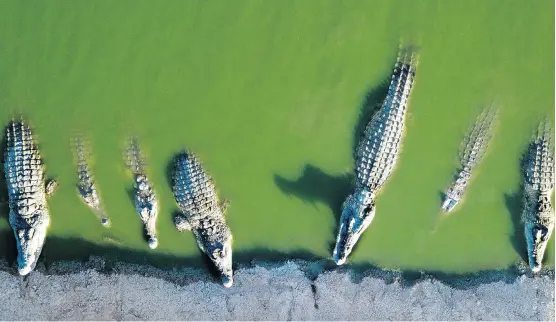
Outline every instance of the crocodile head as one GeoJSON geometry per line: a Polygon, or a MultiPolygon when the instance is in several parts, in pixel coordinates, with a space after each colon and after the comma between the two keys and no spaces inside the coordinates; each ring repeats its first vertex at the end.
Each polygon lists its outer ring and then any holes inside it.
{"type": "Polygon", "coordinates": [[[540,271],[542,267],[542,262],[546,248],[554,227],[553,211],[550,204],[549,198],[545,195],[541,195],[538,206],[537,221],[527,221],[525,224],[525,236],[527,244],[529,264],[532,271],[535,273],[540,271]]]}
{"type": "Polygon", "coordinates": [[[229,233],[224,242],[211,242],[206,245],[206,252],[209,257],[216,267],[220,274],[223,286],[227,288],[231,287],[233,283],[232,258],[232,250],[231,246],[232,242],[232,238],[229,233]]]}
{"type": "Polygon", "coordinates": [[[337,265],[342,265],[345,261],[363,232],[367,229],[374,217],[375,211],[374,195],[367,187],[355,189],[357,190],[347,198],[343,205],[336,245],[333,254],[334,260],[337,265]]]}
{"type": "Polygon", "coordinates": [[[150,249],[156,249],[158,245],[158,241],[157,237],[153,237],[155,236],[148,238],[148,245],[150,249]]]}
{"type": "MultiPolygon", "coordinates": [[[[48,217],[43,217],[42,219],[36,222],[31,226],[24,224],[16,219],[13,223],[10,219],[10,224],[12,225],[16,241],[18,253],[17,257],[18,269],[19,274],[23,276],[29,274],[34,269],[36,265],[44,244],[49,221],[48,217]]],[[[15,218],[16,214],[10,214],[10,217],[15,218]]]]}
{"type": "Polygon", "coordinates": [[[456,199],[451,197],[447,194],[441,208],[446,213],[450,212],[454,209],[457,204],[459,200],[456,199]]]}

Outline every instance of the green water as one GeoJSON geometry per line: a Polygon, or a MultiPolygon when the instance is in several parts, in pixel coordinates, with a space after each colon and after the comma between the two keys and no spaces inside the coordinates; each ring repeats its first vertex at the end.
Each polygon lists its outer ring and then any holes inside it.
{"type": "MultiPolygon", "coordinates": [[[[330,245],[335,239],[338,209],[349,191],[355,130],[361,126],[360,112],[368,95],[371,105],[384,95],[383,82],[388,82],[400,40],[421,46],[416,81],[409,106],[405,138],[398,167],[377,200],[377,216],[350,257],[350,263],[369,263],[390,268],[421,269],[461,272],[504,267],[519,260],[524,248],[521,226],[515,226],[519,212],[519,160],[538,122],[544,117],[554,119],[554,1],[305,1],[98,1],[60,1],[0,2],[0,122],[5,125],[15,112],[22,112],[32,121],[50,175],[61,179],[61,187],[50,203],[52,224],[43,254],[45,259],[86,258],[89,253],[115,252],[132,260],[196,262],[202,260],[192,234],[176,232],[170,215],[177,210],[167,178],[167,167],[174,153],[185,147],[195,150],[214,179],[222,197],[232,200],[227,219],[234,235],[234,257],[241,262],[257,257],[313,256],[330,258],[330,245]],[[447,217],[440,218],[440,192],[450,184],[458,165],[456,157],[460,141],[482,107],[493,101],[500,109],[500,124],[485,160],[478,168],[461,208],[447,217]],[[160,247],[151,252],[142,236],[142,226],[127,194],[133,180],[125,169],[122,155],[126,134],[137,134],[149,160],[148,172],[162,203],[158,223],[160,247]],[[77,196],[69,139],[75,129],[85,133],[91,140],[94,155],[93,168],[105,207],[113,222],[107,231],[77,196]]],[[[7,254],[13,246],[12,236],[4,234],[2,247],[7,254]]],[[[547,251],[550,266],[555,262],[553,241],[547,251]]],[[[1,227],[7,232],[7,220],[0,220],[1,227]]]]}

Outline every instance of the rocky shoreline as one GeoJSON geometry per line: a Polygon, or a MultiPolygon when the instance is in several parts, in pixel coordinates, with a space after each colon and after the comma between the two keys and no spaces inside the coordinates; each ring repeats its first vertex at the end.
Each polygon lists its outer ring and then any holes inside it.
{"type": "Polygon", "coordinates": [[[229,289],[222,287],[216,278],[200,268],[159,269],[152,266],[120,262],[108,263],[98,257],[91,257],[88,262],[62,261],[38,266],[35,272],[25,277],[17,276],[15,268],[5,262],[0,263],[0,300],[3,304],[0,313],[1,320],[200,320],[445,320],[554,320],[554,270],[545,270],[534,277],[517,267],[466,275],[411,273],[356,267],[331,268],[323,261],[254,262],[236,268],[234,286],[229,289]]]}

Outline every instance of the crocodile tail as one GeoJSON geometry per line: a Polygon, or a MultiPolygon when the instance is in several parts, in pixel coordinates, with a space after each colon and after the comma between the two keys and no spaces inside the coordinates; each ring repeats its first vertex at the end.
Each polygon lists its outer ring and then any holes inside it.
{"type": "Polygon", "coordinates": [[[552,137],[552,127],[548,121],[546,119],[540,123],[535,142],[536,146],[536,149],[534,157],[535,169],[538,175],[540,185],[539,187],[541,191],[550,192],[554,186],[554,147],[552,137]]]}
{"type": "Polygon", "coordinates": [[[460,161],[463,168],[472,168],[479,163],[486,152],[489,143],[492,137],[495,124],[498,117],[498,113],[496,109],[492,107],[484,109],[477,118],[472,127],[466,135],[460,150],[460,161]]]}
{"type": "Polygon", "coordinates": [[[398,54],[396,62],[396,68],[407,68],[408,71],[414,73],[419,61],[419,52],[418,54],[419,49],[417,46],[411,45],[404,45],[400,43],[399,49],[398,50],[398,54]]]}
{"type": "Polygon", "coordinates": [[[89,158],[91,154],[90,148],[88,143],[85,139],[82,134],[78,133],[78,134],[73,135],[71,142],[73,153],[74,151],[74,160],[78,168],[86,167],[89,158]]]}
{"type": "Polygon", "coordinates": [[[143,174],[145,171],[145,160],[141,152],[137,136],[132,136],[129,140],[126,156],[126,165],[135,175],[139,174],[143,174]]]}
{"type": "Polygon", "coordinates": [[[89,161],[92,154],[89,143],[82,134],[78,133],[73,135],[71,141],[72,149],[74,153],[74,162],[77,167],[78,183],[78,187],[82,187],[84,189],[88,189],[93,186],[94,182],[93,176],[89,166],[89,161]]]}

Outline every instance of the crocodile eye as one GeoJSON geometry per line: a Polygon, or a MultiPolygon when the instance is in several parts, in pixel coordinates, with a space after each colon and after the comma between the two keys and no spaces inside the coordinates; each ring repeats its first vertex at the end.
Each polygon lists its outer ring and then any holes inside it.
{"type": "Polygon", "coordinates": [[[215,249],[212,254],[214,258],[220,257],[221,253],[221,250],[219,249],[215,249]]]}

